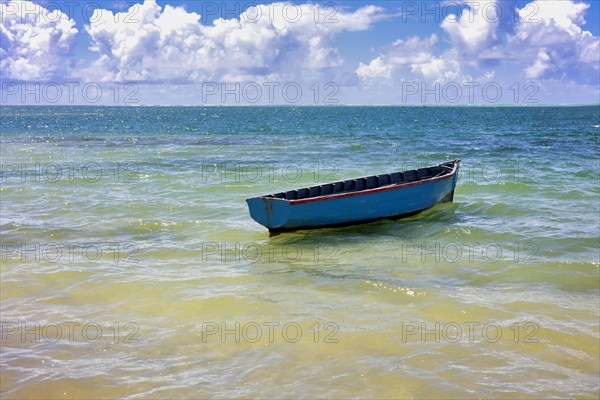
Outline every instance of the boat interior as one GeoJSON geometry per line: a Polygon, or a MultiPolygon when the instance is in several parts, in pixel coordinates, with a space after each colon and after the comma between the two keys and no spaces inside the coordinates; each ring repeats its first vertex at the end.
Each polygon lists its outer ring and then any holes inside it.
{"type": "Polygon", "coordinates": [[[405,184],[442,176],[450,174],[453,170],[454,162],[450,162],[436,166],[386,174],[376,175],[341,181],[277,193],[265,196],[263,197],[272,197],[287,200],[298,200],[351,192],[355,192],[388,186],[405,184]]]}

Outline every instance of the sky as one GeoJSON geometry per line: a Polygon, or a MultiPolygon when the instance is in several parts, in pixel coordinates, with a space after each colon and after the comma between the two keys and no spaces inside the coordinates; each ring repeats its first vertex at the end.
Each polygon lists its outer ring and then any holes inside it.
{"type": "Polygon", "coordinates": [[[0,1],[0,104],[183,105],[479,105],[600,104],[600,6],[599,1],[555,0],[340,1],[296,2],[240,1],[21,1],[0,1]]]}

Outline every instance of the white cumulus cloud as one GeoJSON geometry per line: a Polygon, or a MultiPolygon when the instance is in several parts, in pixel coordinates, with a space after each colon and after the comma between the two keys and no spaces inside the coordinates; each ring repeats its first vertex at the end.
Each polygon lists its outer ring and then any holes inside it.
{"type": "Polygon", "coordinates": [[[333,44],[334,35],[342,31],[356,31],[369,29],[375,21],[385,17],[382,7],[366,6],[351,12],[339,10],[332,21],[315,21],[315,6],[310,4],[296,5],[293,12],[289,10],[290,5],[286,3],[259,5],[242,13],[238,18],[216,20],[210,25],[202,25],[199,14],[187,11],[183,8],[166,5],[163,10],[155,1],[145,0],[143,4],[137,4],[121,15],[115,17],[110,11],[100,10],[90,19],[91,23],[85,28],[93,40],[91,49],[99,55],[87,73],[93,75],[100,80],[116,80],[194,82],[210,80],[233,81],[259,79],[295,78],[309,71],[320,71],[338,67],[344,61],[333,44]]]}
{"type": "Polygon", "coordinates": [[[531,78],[538,78],[543,75],[543,74],[549,67],[549,62],[551,61],[550,57],[545,49],[541,49],[538,54],[534,63],[529,67],[525,69],[526,77],[531,78]]]}
{"type": "Polygon", "coordinates": [[[474,52],[486,47],[497,40],[496,32],[503,14],[500,7],[495,0],[482,0],[477,2],[468,2],[466,7],[459,16],[451,14],[442,21],[441,28],[445,30],[456,47],[470,52],[474,52]]]}
{"type": "Polygon", "coordinates": [[[445,51],[440,57],[433,57],[426,62],[412,64],[411,69],[414,72],[418,72],[426,80],[430,82],[442,82],[455,81],[459,79],[461,69],[458,55],[455,50],[445,51]]]}
{"type": "Polygon", "coordinates": [[[525,69],[527,76],[537,78],[573,78],[577,80],[584,80],[586,75],[595,70],[596,83],[600,60],[599,45],[600,39],[582,28],[586,23],[584,16],[590,5],[569,0],[563,1],[545,1],[535,0],[519,11],[520,21],[513,36],[509,37],[507,45],[508,49],[520,55],[521,59],[530,65],[525,69]]]}
{"type": "Polygon", "coordinates": [[[505,68],[505,75],[511,79],[568,79],[575,82],[597,84],[600,66],[600,39],[584,29],[586,12],[590,5],[572,0],[534,0],[518,8],[513,0],[481,0],[477,2],[464,2],[460,15],[450,15],[439,25],[447,35],[451,47],[436,52],[433,46],[437,40],[434,35],[428,38],[411,37],[405,40],[398,40],[366,64],[360,63],[355,73],[365,82],[378,77],[389,79],[396,73],[397,79],[402,80],[412,77],[402,66],[410,64],[410,72],[429,82],[442,82],[452,80],[463,80],[472,75],[477,76],[483,73],[496,75],[495,70],[505,68]]]}
{"type": "Polygon", "coordinates": [[[368,64],[360,63],[356,71],[359,77],[363,79],[390,79],[394,66],[386,61],[383,56],[379,56],[374,59],[368,64]]]}
{"type": "Polygon", "coordinates": [[[452,50],[446,51],[437,56],[434,48],[439,40],[437,35],[433,34],[426,38],[420,38],[416,36],[412,36],[405,40],[398,39],[382,53],[367,64],[360,63],[355,73],[364,81],[389,80],[395,77],[401,80],[418,79],[425,79],[431,82],[444,82],[456,79],[460,73],[460,66],[457,52],[452,50]]]}
{"type": "Polygon", "coordinates": [[[50,11],[44,7],[28,1],[17,0],[0,3],[0,75],[5,78],[21,80],[48,80],[56,76],[65,76],[69,65],[69,55],[73,47],[76,34],[75,22],[59,10],[50,11]]]}
{"type": "Polygon", "coordinates": [[[397,40],[382,53],[367,64],[360,63],[355,73],[362,79],[374,81],[380,79],[390,80],[395,75],[402,79],[409,78],[411,73],[415,73],[419,76],[436,81],[455,77],[458,73],[459,65],[454,59],[456,55],[452,51],[444,53],[439,57],[435,55],[434,47],[438,42],[438,36],[433,34],[426,38],[421,38],[414,36],[410,37],[405,40],[397,40]]]}

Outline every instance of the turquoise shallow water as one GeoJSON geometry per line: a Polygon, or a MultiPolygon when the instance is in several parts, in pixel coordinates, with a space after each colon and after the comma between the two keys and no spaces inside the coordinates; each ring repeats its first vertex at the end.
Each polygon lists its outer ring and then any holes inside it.
{"type": "Polygon", "coordinates": [[[1,245],[2,396],[9,398],[80,398],[94,391],[95,397],[370,397],[374,398],[445,397],[595,397],[599,389],[600,246],[599,193],[600,108],[592,107],[478,108],[414,107],[216,107],[171,108],[63,107],[3,107],[1,113],[1,245]],[[463,159],[454,203],[441,205],[409,219],[342,228],[299,232],[269,237],[265,229],[250,219],[244,200],[248,197],[328,181],[430,165],[456,158],[463,159]]]}

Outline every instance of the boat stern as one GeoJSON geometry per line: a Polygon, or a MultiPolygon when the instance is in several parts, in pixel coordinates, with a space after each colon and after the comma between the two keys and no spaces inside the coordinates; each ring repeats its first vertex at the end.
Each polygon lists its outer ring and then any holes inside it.
{"type": "Polygon", "coordinates": [[[255,221],[271,230],[275,230],[284,227],[288,219],[290,211],[290,204],[287,200],[271,197],[254,197],[246,200],[249,208],[250,215],[255,221]]]}

